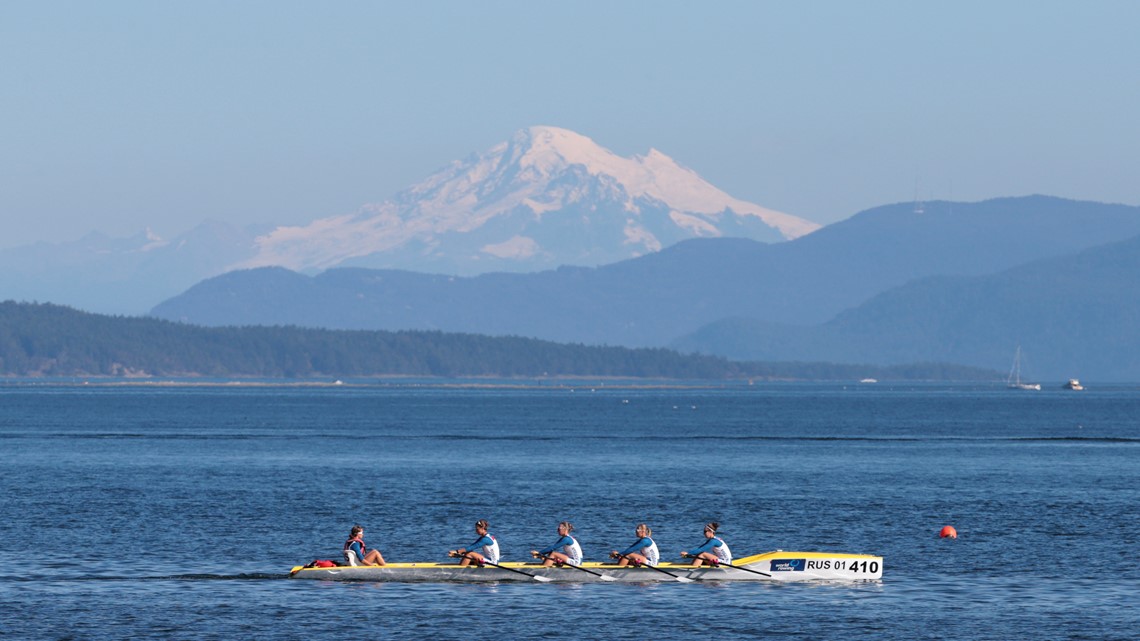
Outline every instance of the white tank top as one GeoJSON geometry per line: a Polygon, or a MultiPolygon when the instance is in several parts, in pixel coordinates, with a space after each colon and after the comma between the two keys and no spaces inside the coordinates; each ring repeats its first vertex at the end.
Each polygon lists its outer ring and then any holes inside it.
{"type": "Polygon", "coordinates": [[[487,535],[491,540],[493,544],[482,546],[482,554],[486,560],[492,563],[498,563],[500,556],[500,550],[497,541],[493,535],[487,535]]]}
{"type": "Polygon", "coordinates": [[[733,558],[730,550],[726,543],[721,539],[717,538],[722,542],[720,546],[713,548],[719,561],[726,564],[731,564],[733,558]]]}
{"type": "Polygon", "coordinates": [[[563,546],[563,553],[569,558],[569,562],[574,565],[581,565],[583,556],[583,554],[579,544],[575,538],[570,537],[572,544],[563,546]]]}
{"type": "Polygon", "coordinates": [[[648,565],[654,566],[658,565],[660,556],[658,548],[653,540],[650,538],[651,544],[645,548],[643,548],[641,552],[646,557],[648,565]]]}

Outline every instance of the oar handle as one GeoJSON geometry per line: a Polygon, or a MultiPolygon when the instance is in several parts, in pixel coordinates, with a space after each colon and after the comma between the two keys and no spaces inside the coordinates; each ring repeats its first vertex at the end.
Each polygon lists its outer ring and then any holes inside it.
{"type": "MultiPolygon", "coordinates": [[[[639,561],[635,560],[624,554],[620,553],[611,554],[611,558],[624,559],[628,560],[633,564],[637,566],[643,565],[639,561]]],[[[649,564],[644,564],[647,566],[649,564]]]]}

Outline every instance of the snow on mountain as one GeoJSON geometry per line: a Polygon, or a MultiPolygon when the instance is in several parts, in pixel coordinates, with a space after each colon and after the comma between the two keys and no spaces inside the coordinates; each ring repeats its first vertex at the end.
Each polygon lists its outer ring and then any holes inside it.
{"type": "Polygon", "coordinates": [[[578,133],[555,127],[530,127],[486,151],[450,165],[385,202],[366,206],[356,213],[320,219],[304,226],[279,227],[256,240],[256,255],[234,267],[280,266],[309,271],[348,265],[471,274],[495,270],[526,271],[566,264],[597,265],[653,252],[686,238],[736,236],[768,241],[792,239],[814,231],[818,224],[733,198],[654,148],[644,156],[620,157],[578,133]]]}
{"type": "Polygon", "coordinates": [[[0,251],[0,297],[21,300],[43,300],[106,313],[138,313],[198,282],[240,267],[281,266],[311,273],[332,267],[372,267],[470,276],[491,271],[536,271],[566,265],[599,266],[654,252],[689,238],[726,236],[778,242],[814,231],[812,223],[730,197],[655,149],[634,158],[622,158],[577,133],[552,127],[533,127],[486,151],[455,162],[382,203],[364,206],[356,213],[319,219],[302,226],[252,225],[242,228],[211,220],[171,239],[162,239],[148,229],[127,238],[113,238],[94,232],[75,242],[41,243],[0,251]]]}

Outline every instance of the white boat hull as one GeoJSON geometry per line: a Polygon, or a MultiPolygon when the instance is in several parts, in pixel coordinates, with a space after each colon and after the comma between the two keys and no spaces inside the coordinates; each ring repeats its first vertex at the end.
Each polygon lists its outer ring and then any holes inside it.
{"type": "Polygon", "coordinates": [[[459,566],[455,563],[393,563],[383,566],[365,566],[322,568],[294,567],[289,576],[298,579],[398,582],[538,582],[537,577],[556,582],[598,582],[602,581],[647,582],[676,581],[680,578],[695,581],[864,581],[882,579],[883,557],[855,554],[775,551],[735,560],[734,567],[708,567],[694,568],[687,564],[662,563],[655,569],[640,567],[619,567],[613,564],[585,563],[579,569],[571,567],[544,567],[540,565],[514,562],[502,563],[500,567],[459,566]]]}

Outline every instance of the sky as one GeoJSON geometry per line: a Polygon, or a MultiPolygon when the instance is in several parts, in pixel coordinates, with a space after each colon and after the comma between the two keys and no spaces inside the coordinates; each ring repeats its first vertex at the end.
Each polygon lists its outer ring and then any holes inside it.
{"type": "Polygon", "coordinates": [[[881,204],[938,199],[968,201],[1036,193],[1140,206],[1140,1],[887,1],[741,2],[589,1],[375,2],[42,0],[0,3],[0,249],[40,241],[67,242],[94,231],[122,238],[148,228],[169,239],[209,219],[240,223],[301,224],[379,202],[457,159],[482,151],[533,124],[569,128],[626,157],[656,148],[735,197],[826,225],[881,204]]]}

